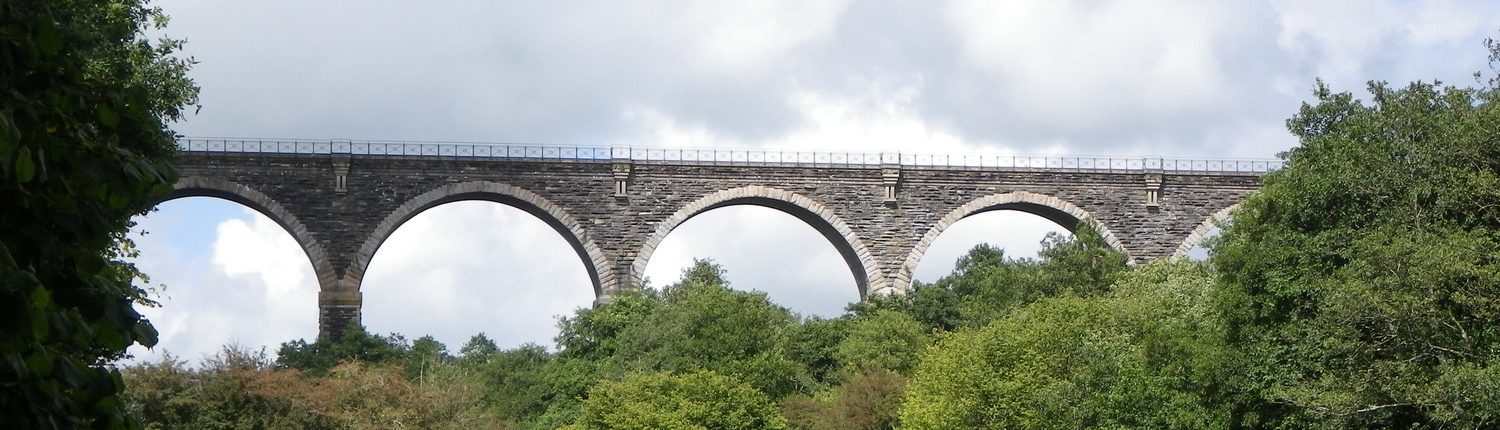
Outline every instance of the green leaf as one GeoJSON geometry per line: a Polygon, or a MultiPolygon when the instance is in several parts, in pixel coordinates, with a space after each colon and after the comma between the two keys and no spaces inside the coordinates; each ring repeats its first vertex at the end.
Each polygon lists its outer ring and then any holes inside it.
{"type": "Polygon", "coordinates": [[[54,357],[44,349],[38,349],[26,358],[27,367],[32,373],[45,375],[51,373],[53,367],[54,357]]]}
{"type": "Polygon", "coordinates": [[[113,109],[107,104],[99,104],[96,110],[98,118],[102,124],[112,128],[118,124],[119,118],[113,109]]]}
{"type": "Polygon", "coordinates": [[[28,182],[34,177],[35,171],[35,166],[31,156],[29,147],[22,146],[17,155],[14,165],[17,180],[20,184],[28,182]]]}
{"type": "Polygon", "coordinates": [[[93,329],[95,336],[95,341],[99,344],[105,347],[113,350],[122,349],[130,345],[122,334],[116,330],[108,323],[101,322],[93,325],[93,329]]]}
{"type": "Polygon", "coordinates": [[[58,375],[63,383],[74,388],[82,388],[88,382],[86,374],[80,370],[78,365],[68,361],[62,357],[58,357],[54,365],[58,371],[58,375]]]}
{"type": "Polygon", "coordinates": [[[150,322],[143,322],[135,325],[132,329],[132,334],[135,341],[144,346],[150,347],[156,345],[159,340],[159,333],[150,322]]]}
{"type": "Polygon", "coordinates": [[[11,153],[11,148],[20,142],[20,131],[16,128],[9,111],[0,111],[0,155],[7,155],[11,153]]]}
{"type": "Polygon", "coordinates": [[[129,197],[125,194],[121,193],[111,193],[108,202],[109,206],[114,209],[121,209],[125,208],[129,201],[129,197]]]}
{"type": "Polygon", "coordinates": [[[30,297],[33,304],[38,307],[43,308],[47,308],[52,306],[52,300],[50,292],[45,288],[41,286],[36,286],[32,291],[30,297]]]}
{"type": "Polygon", "coordinates": [[[34,38],[36,46],[43,54],[55,54],[61,50],[62,44],[61,35],[57,27],[56,23],[46,19],[39,19],[34,22],[34,38]]]}

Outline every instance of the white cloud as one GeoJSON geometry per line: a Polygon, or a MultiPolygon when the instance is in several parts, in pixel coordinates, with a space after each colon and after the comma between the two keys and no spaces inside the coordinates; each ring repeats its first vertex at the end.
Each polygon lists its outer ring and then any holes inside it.
{"type": "MultiPolygon", "coordinates": [[[[1013,151],[997,150],[972,143],[936,124],[930,123],[921,116],[916,98],[922,91],[917,85],[901,85],[893,87],[888,83],[861,80],[857,92],[824,92],[809,90],[792,93],[785,100],[803,120],[798,126],[777,137],[754,142],[719,134],[702,124],[683,124],[665,112],[643,107],[626,110],[624,119],[633,122],[638,132],[630,143],[643,146],[692,147],[754,147],[779,150],[816,150],[872,152],[967,153],[981,152],[992,153],[1013,151]]],[[[1055,147],[1037,150],[1043,152],[1055,151],[1055,147]]]]}
{"type": "Polygon", "coordinates": [[[1333,83],[1337,89],[1360,90],[1366,80],[1391,80],[1398,84],[1404,81],[1440,79],[1457,84],[1469,84],[1468,75],[1483,68],[1482,38],[1500,29],[1500,4],[1481,0],[1471,1],[1370,2],[1347,0],[1309,2],[1301,1],[1273,0],[1272,4],[1276,11],[1281,29],[1277,39],[1279,45],[1309,64],[1315,75],[1333,83]]]}
{"type": "Polygon", "coordinates": [[[677,32],[686,38],[697,53],[695,63],[704,65],[698,70],[707,73],[751,71],[762,72],[776,69],[775,65],[797,48],[829,37],[849,0],[811,2],[788,0],[724,3],[666,3],[665,13],[687,15],[671,20],[674,25],[686,25],[689,29],[677,32]]]}
{"type": "Polygon", "coordinates": [[[264,215],[225,201],[217,201],[217,205],[238,207],[242,215],[220,221],[215,228],[208,255],[191,255],[184,244],[198,239],[186,236],[203,232],[177,228],[175,221],[194,215],[177,212],[173,204],[164,205],[162,210],[143,219],[138,230],[151,231],[149,235],[136,237],[142,253],[136,264],[152,278],[153,284],[165,284],[165,294],[158,299],[162,306],[142,310],[160,332],[160,343],[150,352],[137,347],[131,351],[142,359],[151,359],[166,351],[191,360],[216,351],[226,344],[235,343],[253,347],[266,346],[273,355],[279,343],[298,338],[314,338],[317,334],[317,288],[307,256],[287,232],[264,215]]]}
{"type": "Polygon", "coordinates": [[[484,332],[504,348],[530,342],[549,346],[556,333],[556,317],[593,304],[594,290],[581,259],[559,234],[533,215],[512,207],[483,201],[464,201],[437,206],[412,218],[396,230],[373,256],[363,282],[363,322],[373,333],[400,333],[410,338],[431,335],[455,351],[473,335],[484,332]]]}
{"type": "Polygon", "coordinates": [[[1224,109],[1236,87],[1223,79],[1231,75],[1224,69],[1218,48],[1241,37],[1242,26],[1233,25],[1241,11],[1224,3],[1180,1],[1114,2],[1051,1],[1036,0],[1016,2],[956,1],[946,11],[962,38],[965,56],[989,72],[993,80],[1007,90],[1008,99],[995,102],[1008,105],[1024,104],[1025,120],[1060,126],[1093,127],[1121,127],[1120,121],[1138,120],[1139,116],[1175,116],[1207,109],[1224,109]]]}
{"type": "Polygon", "coordinates": [[[659,288],[677,281],[683,269],[690,267],[694,258],[709,258],[721,265],[733,289],[765,291],[771,301],[804,315],[838,316],[846,305],[860,299],[852,272],[832,244],[813,228],[797,218],[774,209],[745,205],[709,210],[681,224],[663,240],[653,253],[645,272],[654,287],[659,288]]]}
{"type": "Polygon", "coordinates": [[[1002,210],[982,213],[968,217],[950,226],[927,249],[913,274],[914,279],[926,282],[932,282],[951,273],[955,266],[957,259],[965,255],[977,244],[985,243],[1005,249],[1005,255],[1011,258],[1036,258],[1042,239],[1049,233],[1068,233],[1060,225],[1041,217],[1018,211],[1002,210]]]}

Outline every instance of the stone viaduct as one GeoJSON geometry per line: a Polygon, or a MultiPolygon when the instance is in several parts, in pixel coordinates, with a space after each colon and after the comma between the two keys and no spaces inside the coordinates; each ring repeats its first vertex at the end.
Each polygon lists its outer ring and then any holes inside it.
{"type": "Polygon", "coordinates": [[[941,156],[898,153],[865,153],[613,147],[581,147],[340,141],[183,139],[178,164],[181,177],[171,198],[207,195],[237,202],[263,213],[289,231],[309,257],[320,285],[320,336],[336,336],[348,323],[360,321],[362,275],[384,240],[405,221],[427,209],[458,200],[488,200],[513,206],[541,218],[567,240],[585,264],[599,301],[620,290],[639,288],[646,264],[663,238],[681,223],[708,210],[733,205],[758,205],[777,209],[801,219],[823,234],[842,254],[862,295],[905,292],[924,251],[947,227],[966,217],[991,210],[1018,210],[1042,216],[1071,230],[1082,222],[1093,222],[1108,242],[1137,262],[1183,254],[1235,205],[1259,187],[1261,174],[1281,166],[1275,160],[1200,160],[1130,157],[941,156]]]}

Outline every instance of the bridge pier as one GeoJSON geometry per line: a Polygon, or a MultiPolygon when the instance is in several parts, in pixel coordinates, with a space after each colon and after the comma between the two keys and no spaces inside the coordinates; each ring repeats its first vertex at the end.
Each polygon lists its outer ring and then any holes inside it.
{"type": "Polygon", "coordinates": [[[352,325],[362,324],[362,310],[365,305],[365,295],[360,290],[359,280],[341,278],[329,285],[321,285],[318,294],[318,340],[337,340],[344,335],[344,330],[352,325]]]}

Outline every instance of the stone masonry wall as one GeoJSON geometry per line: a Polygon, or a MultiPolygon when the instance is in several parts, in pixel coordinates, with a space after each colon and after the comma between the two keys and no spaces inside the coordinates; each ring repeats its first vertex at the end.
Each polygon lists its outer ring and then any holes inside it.
{"type": "Polygon", "coordinates": [[[601,300],[619,289],[638,288],[644,259],[655,246],[662,223],[682,222],[681,209],[724,190],[750,187],[713,207],[740,203],[763,204],[791,212],[832,237],[853,266],[876,265],[850,269],[873,292],[901,293],[909,286],[910,262],[926,250],[923,238],[942,232],[941,219],[971,215],[959,210],[977,199],[1010,193],[1028,199],[1005,207],[1030,211],[1067,223],[1077,222],[1079,209],[1100,224],[1136,262],[1172,255],[1195,228],[1215,213],[1240,201],[1259,187],[1260,177],[1247,174],[1159,174],[1159,205],[1147,206],[1148,173],[938,168],[893,169],[794,165],[713,165],[434,157],[208,153],[184,152],[177,163],[183,178],[177,196],[206,195],[229,198],[272,216],[285,227],[303,226],[292,232],[305,249],[319,248],[327,276],[321,272],[320,327],[322,335],[337,335],[347,323],[359,321],[359,283],[371,253],[360,251],[367,243],[378,244],[393,226],[426,208],[452,200],[487,199],[517,205],[544,218],[574,243],[594,277],[601,300]],[[467,191],[414,206],[416,198],[451,189],[467,191]],[[900,171],[895,202],[887,202],[885,186],[895,172],[900,171]],[[627,178],[625,195],[616,196],[616,177],[627,178]],[[799,204],[779,205],[797,195],[799,204]],[[339,176],[344,171],[343,190],[338,190],[339,176]]]}

